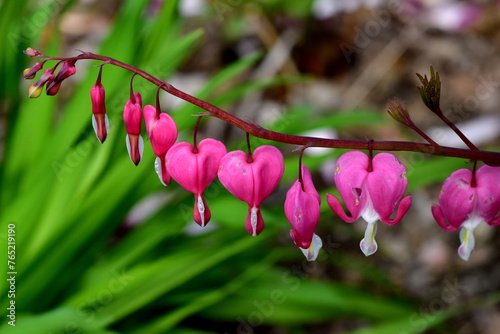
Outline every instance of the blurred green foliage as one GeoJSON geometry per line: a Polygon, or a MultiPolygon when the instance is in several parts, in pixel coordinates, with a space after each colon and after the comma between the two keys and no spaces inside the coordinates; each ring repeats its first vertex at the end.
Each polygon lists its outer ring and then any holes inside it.
{"type": "MultiPolygon", "coordinates": [[[[103,80],[106,91],[111,130],[105,144],[98,144],[91,129],[89,91],[97,74],[96,63],[78,63],[78,80],[69,98],[46,97],[30,100],[25,93],[27,85],[21,78],[21,72],[33,62],[20,51],[30,46],[41,49],[46,54],[57,56],[61,49],[61,37],[52,20],[71,8],[76,1],[42,1],[20,0],[0,2],[0,30],[2,34],[0,60],[0,100],[6,111],[4,150],[0,168],[0,194],[1,250],[5,251],[7,224],[16,224],[16,328],[8,325],[4,314],[9,301],[5,276],[8,270],[2,256],[0,280],[1,333],[200,333],[259,331],[266,326],[279,326],[290,333],[307,333],[307,325],[327,323],[341,319],[362,320],[363,333],[416,333],[439,324],[452,314],[444,313],[421,326],[412,326],[412,316],[420,315],[415,303],[407,298],[395,297],[390,277],[371,265],[355,265],[360,260],[347,253],[345,261],[336,262],[328,235],[318,264],[342,271],[344,266],[358,272],[372,286],[368,289],[311,275],[311,267],[288,239],[286,243],[278,241],[289,229],[281,207],[282,198],[263,207],[267,229],[257,238],[249,237],[243,227],[246,211],[245,205],[232,197],[216,182],[206,192],[216,228],[195,236],[186,232],[192,205],[192,197],[174,184],[164,191],[153,170],[153,153],[147,146],[144,159],[137,168],[129,161],[124,144],[125,133],[121,119],[121,109],[127,98],[130,73],[105,65],[103,80]],[[131,208],[150,194],[159,194],[166,199],[160,209],[118,238],[131,208]]],[[[185,35],[175,1],[166,1],[155,16],[144,15],[150,1],[144,0],[122,2],[111,30],[100,46],[100,53],[148,70],[153,75],[168,77],[195,52],[203,31],[198,29],[185,35]]],[[[303,106],[287,111],[287,122],[277,122],[268,126],[286,133],[296,133],[327,126],[342,130],[369,123],[373,126],[384,125],[387,119],[375,111],[363,110],[317,116],[313,106],[303,106]]],[[[196,95],[222,107],[242,98],[245,94],[272,86],[296,82],[299,78],[278,78],[238,83],[212,96],[212,92],[251,68],[261,59],[262,54],[253,54],[237,61],[213,76],[196,95]]],[[[461,163],[442,159],[423,161],[410,179],[410,190],[441,180],[461,163]]],[[[184,104],[173,115],[180,129],[189,138],[196,108],[184,104]]],[[[288,10],[302,16],[312,1],[297,2],[291,8],[286,1],[268,1],[264,10],[288,10]]],[[[297,168],[296,157],[288,155],[282,191],[294,180],[297,168]]],[[[341,149],[329,154],[305,158],[313,172],[327,159],[340,155],[341,149]]],[[[327,232],[333,216],[323,204],[324,217],[320,224],[327,232]]],[[[155,86],[141,89],[144,101],[154,101],[155,86]]],[[[237,147],[238,143],[227,143],[229,148],[237,147]]]]}

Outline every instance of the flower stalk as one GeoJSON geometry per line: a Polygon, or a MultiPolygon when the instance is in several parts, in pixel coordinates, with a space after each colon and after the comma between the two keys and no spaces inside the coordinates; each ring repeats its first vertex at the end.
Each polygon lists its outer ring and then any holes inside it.
{"type": "MultiPolygon", "coordinates": [[[[109,57],[87,52],[83,52],[77,56],[68,58],[56,57],[46,57],[47,60],[98,60],[122,68],[138,75],[168,93],[205,110],[212,116],[220,119],[258,138],[270,140],[277,142],[295,145],[314,147],[337,148],[361,150],[368,150],[368,143],[364,141],[334,139],[292,135],[277,132],[265,129],[253,123],[247,122],[205,101],[199,99],[182,91],[142,70],[130,65],[109,57]]],[[[494,152],[475,149],[465,149],[442,146],[435,147],[429,144],[412,142],[396,141],[374,141],[372,144],[372,150],[389,151],[401,151],[420,152],[432,155],[451,157],[482,161],[491,166],[500,166],[500,152],[494,152]]]]}

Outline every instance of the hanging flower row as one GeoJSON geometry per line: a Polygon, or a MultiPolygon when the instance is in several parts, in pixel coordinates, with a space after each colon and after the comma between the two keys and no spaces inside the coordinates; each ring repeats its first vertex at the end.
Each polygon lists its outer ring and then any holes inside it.
{"type": "MultiPolygon", "coordinates": [[[[141,133],[143,120],[148,139],[156,156],[155,169],[162,184],[169,185],[173,179],[183,188],[194,195],[193,221],[203,227],[211,220],[211,212],[203,194],[205,190],[217,177],[222,185],[235,197],[248,204],[248,213],[245,223],[246,231],[253,236],[259,235],[264,229],[264,218],[261,211],[261,204],[275,189],[283,176],[284,162],[282,153],[275,146],[263,145],[252,151],[247,133],[248,151],[227,151],[225,145],[220,141],[208,138],[197,142],[196,135],[201,116],[196,123],[193,143],[177,142],[178,132],[176,124],[170,115],[161,111],[158,95],[164,83],[159,84],[155,105],[142,105],[141,94],[133,91],[132,76],[130,87],[130,97],[124,106],[123,117],[127,134],[125,140],[128,153],[132,162],[137,166],[142,159],[144,143],[141,133]]],[[[352,223],[361,218],[367,222],[367,228],[359,247],[366,256],[372,255],[378,248],[375,238],[378,220],[391,226],[399,223],[410,208],[412,201],[411,195],[404,197],[408,182],[405,167],[392,153],[380,153],[373,156],[373,146],[377,144],[371,140],[368,145],[368,155],[358,150],[351,150],[338,158],[333,178],[341,199],[330,194],[326,194],[326,201],[334,213],[345,222],[352,223]],[[346,214],[341,201],[348,210],[346,214]]],[[[482,221],[492,226],[500,224],[500,167],[484,166],[477,169],[475,162],[472,170],[461,169],[451,174],[445,181],[438,199],[440,205],[433,205],[432,212],[440,227],[447,231],[453,231],[461,228],[460,235],[461,244],[458,251],[461,258],[467,261],[475,245],[473,231],[482,221]]],[[[311,173],[302,162],[303,145],[299,161],[299,176],[288,191],[284,203],[284,213],[291,225],[290,237],[309,261],[315,260],[322,245],[321,238],[314,233],[320,217],[321,198],[313,183],[311,173]]],[[[45,69],[40,78],[28,88],[29,98],[39,97],[45,86],[47,95],[56,95],[62,82],[76,72],[75,62],[79,59],[100,59],[105,57],[84,53],[78,57],[62,59],[51,69],[45,69]]],[[[92,105],[92,124],[99,142],[103,143],[106,139],[109,128],[105,102],[105,90],[101,82],[103,66],[101,64],[97,79],[90,93],[92,105]]],[[[439,108],[440,83],[438,74],[431,68],[431,79],[419,76],[422,84],[419,90],[424,102],[429,109],[445,121],[445,117],[439,108]]],[[[390,103],[389,113],[393,118],[419,133],[436,150],[441,148],[421,131],[412,121],[405,106],[398,102],[390,103]]],[[[24,72],[24,78],[33,79],[42,70],[46,61],[53,58],[47,57],[24,72]]],[[[30,56],[45,57],[35,50],[29,49],[24,52],[30,56]]],[[[464,140],[471,150],[479,151],[468,141],[464,140]]],[[[130,65],[121,66],[133,71],[130,65]]]]}

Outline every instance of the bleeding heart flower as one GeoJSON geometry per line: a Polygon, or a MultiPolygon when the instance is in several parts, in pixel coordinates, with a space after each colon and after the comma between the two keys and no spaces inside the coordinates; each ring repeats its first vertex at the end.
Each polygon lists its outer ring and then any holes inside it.
{"type": "Polygon", "coordinates": [[[142,111],[142,98],[139,92],[131,94],[131,98],[126,103],[124,107],[123,119],[124,119],[127,134],[126,141],[127,150],[132,161],[136,165],[138,165],[142,157],[144,146],[143,138],[141,137],[142,111]]]}
{"type": "Polygon", "coordinates": [[[314,232],[320,216],[320,206],[321,200],[319,195],[313,184],[311,174],[305,165],[301,165],[302,184],[299,178],[293,185],[287,193],[284,205],[285,214],[293,228],[290,232],[291,237],[304,254],[309,261],[313,261],[317,258],[319,250],[322,246],[322,240],[314,232]]]}
{"type": "Polygon", "coordinates": [[[108,118],[106,114],[105,97],[105,91],[103,86],[101,83],[102,67],[101,65],[98,77],[94,85],[91,89],[92,113],[92,124],[97,137],[102,144],[105,140],[109,129],[109,122],[108,118]]]}
{"type": "Polygon", "coordinates": [[[171,116],[165,113],[159,113],[155,107],[151,105],[146,105],[144,108],[144,116],[146,127],[153,150],[157,158],[155,161],[155,169],[163,185],[169,185],[171,181],[171,178],[167,170],[166,165],[165,156],[168,151],[174,144],[178,136],[178,131],[175,123],[171,116]]]}
{"type": "Polygon", "coordinates": [[[368,223],[364,238],[360,243],[360,248],[367,257],[377,251],[377,244],[375,240],[376,230],[376,221],[380,220],[385,223],[391,225],[397,224],[408,210],[411,205],[411,195],[401,200],[407,186],[406,168],[394,155],[387,153],[377,154],[372,161],[372,170],[369,170],[370,164],[369,158],[365,153],[358,151],[351,151],[342,155],[337,161],[334,181],[345,204],[352,216],[347,216],[337,198],[331,194],[327,194],[327,201],[332,210],[343,220],[350,223],[361,217],[368,223]],[[395,209],[396,215],[394,219],[390,218],[395,209]],[[400,203],[396,211],[397,205],[401,199],[400,203]]]}
{"type": "Polygon", "coordinates": [[[264,222],[260,210],[260,205],[265,198],[269,196],[279,183],[284,171],[283,155],[275,146],[264,145],[257,148],[249,158],[244,151],[235,151],[229,152],[222,158],[218,174],[219,179],[225,188],[240,200],[246,202],[249,206],[249,213],[247,217],[245,226],[249,234],[255,236],[261,233],[264,227],[264,222]]]}
{"type": "Polygon", "coordinates": [[[195,222],[203,227],[210,221],[211,214],[203,195],[204,191],[216,177],[222,157],[227,153],[226,149],[223,143],[217,140],[208,138],[201,141],[195,149],[189,142],[181,142],[177,143],[170,148],[166,155],[166,162],[167,170],[171,177],[185,189],[195,195],[195,200],[193,214],[195,222]]]}
{"type": "Polygon", "coordinates": [[[467,261],[474,248],[475,242],[473,231],[482,221],[492,226],[500,225],[500,167],[484,166],[480,167],[476,172],[475,177],[475,185],[472,185],[472,172],[467,169],[461,169],[454,172],[444,181],[441,192],[439,196],[439,205],[432,205],[432,214],[442,229],[448,231],[454,231],[461,227],[460,236],[461,244],[457,252],[461,258],[467,261]]]}

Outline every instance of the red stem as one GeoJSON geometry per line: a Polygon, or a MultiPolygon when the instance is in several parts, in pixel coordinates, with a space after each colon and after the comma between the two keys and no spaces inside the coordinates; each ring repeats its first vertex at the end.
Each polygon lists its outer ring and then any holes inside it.
{"type": "Polygon", "coordinates": [[[445,116],[444,115],[440,109],[439,108],[439,113],[437,113],[438,117],[446,123],[461,139],[471,150],[478,150],[478,149],[458,128],[454,123],[453,123],[445,116]]]}
{"type": "Polygon", "coordinates": [[[160,89],[161,89],[163,84],[160,84],[158,87],[156,95],[156,117],[159,118],[161,113],[161,110],[159,97],[160,89]]]}
{"type": "Polygon", "coordinates": [[[137,74],[134,73],[131,78],[130,83],[130,99],[133,104],[137,103],[136,102],[134,93],[133,88],[133,80],[134,78],[137,74]]]}
{"type": "Polygon", "coordinates": [[[251,146],[250,141],[250,135],[247,131],[246,135],[247,147],[247,163],[252,163],[253,161],[251,146]]]}
{"type": "Polygon", "coordinates": [[[374,141],[371,138],[368,142],[369,159],[368,168],[368,172],[372,172],[373,170],[373,150],[372,145],[374,141]]]}
{"type": "Polygon", "coordinates": [[[197,120],[195,124],[193,139],[193,146],[192,153],[196,154],[198,153],[197,142],[197,134],[199,127],[199,125],[201,121],[202,116],[198,116],[197,120]]]}
{"type": "Polygon", "coordinates": [[[305,147],[304,147],[300,149],[299,162],[299,176],[298,174],[299,183],[301,184],[301,188],[303,192],[305,191],[304,188],[302,173],[302,159],[304,151],[307,148],[305,147]]]}
{"type": "Polygon", "coordinates": [[[477,185],[476,177],[476,173],[477,161],[474,161],[472,173],[471,182],[471,187],[476,187],[477,185]]]}
{"type": "MultiPolygon", "coordinates": [[[[170,94],[182,99],[207,111],[213,116],[237,127],[251,135],[260,138],[283,143],[313,147],[321,147],[365,150],[369,149],[369,143],[365,141],[331,139],[291,135],[267,130],[257,125],[243,121],[243,120],[207,102],[201,100],[175,88],[171,85],[157,78],[142,70],[109,57],[94,54],[88,52],[84,52],[78,56],[70,58],[48,57],[47,60],[73,60],[88,59],[99,60],[125,69],[142,77],[170,94]]],[[[480,160],[492,166],[500,166],[500,153],[496,152],[455,148],[442,146],[434,147],[428,144],[412,142],[390,141],[375,141],[371,144],[372,150],[389,151],[407,151],[420,152],[433,155],[461,158],[472,160],[480,160]]]]}

